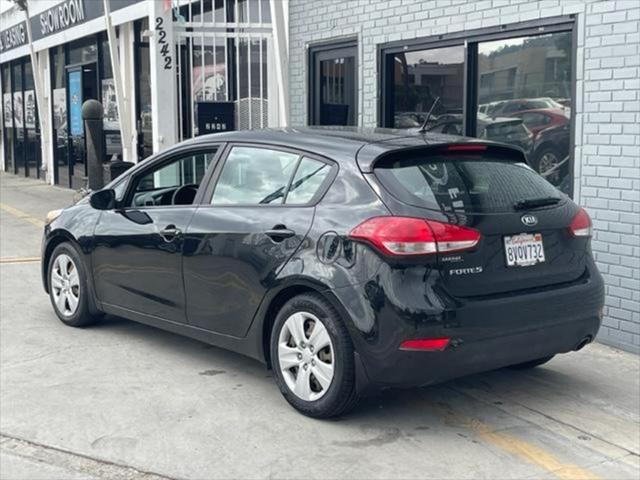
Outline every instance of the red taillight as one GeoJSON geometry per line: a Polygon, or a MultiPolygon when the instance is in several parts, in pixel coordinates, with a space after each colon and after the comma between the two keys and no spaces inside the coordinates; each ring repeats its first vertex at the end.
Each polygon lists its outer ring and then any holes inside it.
{"type": "Polygon", "coordinates": [[[577,214],[573,219],[569,227],[569,231],[572,236],[577,237],[592,237],[592,223],[590,218],[587,212],[582,207],[577,214]]]}
{"type": "Polygon", "coordinates": [[[407,340],[402,342],[400,346],[400,350],[425,351],[441,351],[445,349],[450,342],[450,338],[447,337],[443,338],[439,338],[417,339],[407,340]]]}
{"type": "Polygon", "coordinates": [[[418,255],[453,252],[472,248],[479,242],[481,235],[477,230],[465,227],[429,220],[406,217],[389,217],[374,217],[360,224],[350,232],[350,238],[370,243],[384,253],[397,256],[410,255],[418,255]]]}

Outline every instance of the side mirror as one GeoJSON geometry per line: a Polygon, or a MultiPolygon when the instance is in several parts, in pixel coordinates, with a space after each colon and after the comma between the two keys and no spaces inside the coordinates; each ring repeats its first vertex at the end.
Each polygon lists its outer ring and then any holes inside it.
{"type": "Polygon", "coordinates": [[[89,200],[92,207],[97,210],[109,210],[114,209],[116,204],[115,195],[115,191],[112,189],[105,189],[92,193],[89,200]]]}

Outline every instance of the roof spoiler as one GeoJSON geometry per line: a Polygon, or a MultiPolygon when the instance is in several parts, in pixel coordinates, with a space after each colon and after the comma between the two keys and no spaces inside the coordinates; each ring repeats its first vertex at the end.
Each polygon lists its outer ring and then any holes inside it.
{"type": "Polygon", "coordinates": [[[444,143],[396,148],[384,151],[372,152],[365,152],[366,147],[361,150],[358,156],[358,163],[360,168],[363,173],[371,173],[377,164],[385,160],[403,153],[408,154],[423,153],[427,155],[448,155],[455,159],[455,155],[468,156],[479,154],[489,154],[496,159],[515,162],[523,162],[528,163],[526,155],[523,150],[516,146],[491,142],[475,141],[469,141],[457,143],[444,143]]]}

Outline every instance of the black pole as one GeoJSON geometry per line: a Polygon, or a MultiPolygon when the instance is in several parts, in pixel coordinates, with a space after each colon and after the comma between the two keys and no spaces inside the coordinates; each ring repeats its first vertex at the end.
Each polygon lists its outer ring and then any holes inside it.
{"type": "Polygon", "coordinates": [[[85,124],[86,146],[86,153],[88,177],[88,186],[90,190],[100,190],[104,185],[103,170],[104,154],[103,113],[103,106],[99,101],[91,99],[84,102],[82,108],[82,114],[85,124]]]}

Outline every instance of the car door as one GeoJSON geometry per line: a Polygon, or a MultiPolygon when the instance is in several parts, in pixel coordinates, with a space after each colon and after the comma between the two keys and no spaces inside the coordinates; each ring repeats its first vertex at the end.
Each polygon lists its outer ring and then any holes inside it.
{"type": "Polygon", "coordinates": [[[108,306],[122,309],[125,316],[127,310],[177,322],[185,322],[185,307],[182,277],[182,255],[185,232],[201,195],[199,187],[208,170],[213,167],[217,146],[172,154],[158,160],[148,167],[134,174],[130,181],[124,197],[116,209],[102,212],[94,233],[95,245],[92,255],[96,293],[100,301],[108,306]]]}
{"type": "Polygon", "coordinates": [[[337,166],[326,160],[311,157],[283,149],[243,145],[231,145],[227,150],[224,161],[219,162],[207,196],[197,210],[189,226],[185,240],[184,263],[184,277],[188,320],[191,325],[224,334],[240,337],[244,336],[261,301],[281,269],[304,240],[313,220],[315,202],[335,175],[337,166]]]}

